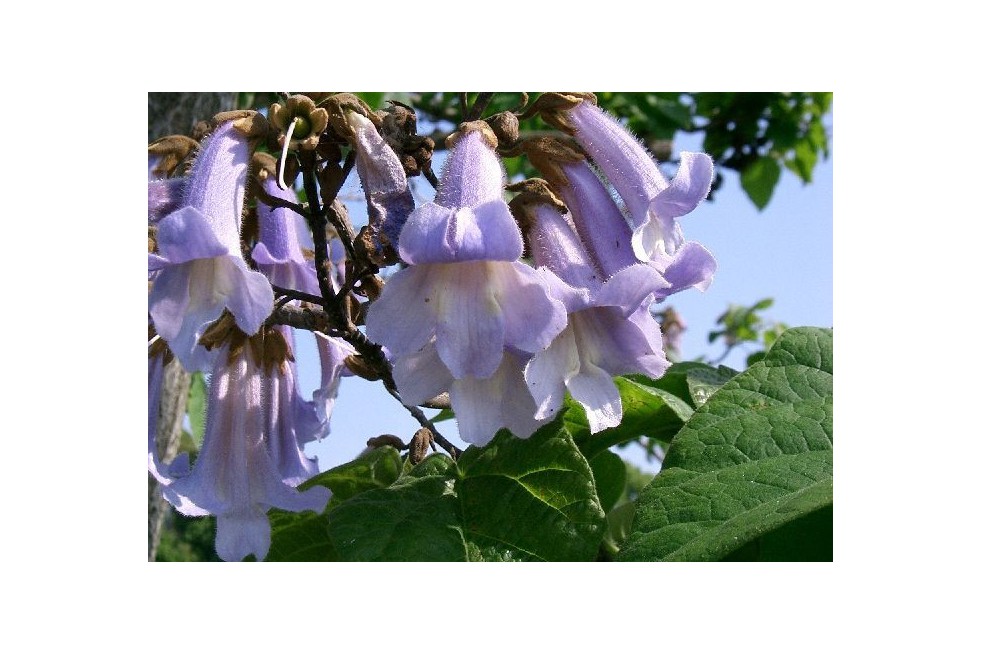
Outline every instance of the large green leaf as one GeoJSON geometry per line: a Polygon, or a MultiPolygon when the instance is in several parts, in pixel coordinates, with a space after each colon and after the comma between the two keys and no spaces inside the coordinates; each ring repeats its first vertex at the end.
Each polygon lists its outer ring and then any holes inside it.
{"type": "MultiPolygon", "coordinates": [[[[783,333],[763,360],[726,383],[693,415],[671,443],[660,474],[642,491],[632,533],[618,558],[628,560],[719,560],[747,546],[741,555],[749,557],[757,541],[756,556],[789,559],[796,555],[786,547],[771,547],[777,543],[794,543],[792,523],[798,522],[824,544],[831,542],[832,469],[832,331],[818,328],[794,328],[783,333]]],[[[797,551],[798,559],[807,559],[816,552],[831,552],[825,548],[797,551]]]]}
{"type": "Polygon", "coordinates": [[[594,560],[604,531],[604,519],[590,467],[561,423],[556,420],[528,439],[519,439],[503,430],[487,447],[467,449],[455,464],[445,457],[431,456],[388,488],[364,492],[337,506],[330,514],[328,528],[330,538],[343,560],[445,561],[450,560],[520,560],[549,561],[594,560]]]}
{"type": "Polygon", "coordinates": [[[618,426],[592,434],[583,408],[567,396],[566,408],[562,421],[574,438],[584,456],[588,458],[615,445],[628,442],[640,436],[646,436],[668,442],[692,414],[692,407],[672,393],[623,377],[618,377],[614,380],[622,398],[623,418],[618,426]]]}

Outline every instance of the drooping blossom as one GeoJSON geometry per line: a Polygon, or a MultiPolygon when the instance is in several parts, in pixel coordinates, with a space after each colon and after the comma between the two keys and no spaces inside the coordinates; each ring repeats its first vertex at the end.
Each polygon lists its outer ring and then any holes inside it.
{"type": "Polygon", "coordinates": [[[184,503],[177,510],[192,516],[209,514],[217,517],[216,552],[225,561],[238,561],[250,554],[262,560],[269,551],[271,531],[266,512],[273,507],[289,511],[323,511],[330,496],[329,490],[319,485],[302,492],[294,488],[317,469],[303,453],[297,441],[290,400],[294,382],[285,363],[289,350],[275,329],[249,339],[233,327],[219,323],[213,326],[203,340],[217,352],[209,390],[207,421],[202,448],[189,475],[173,480],[168,489],[184,503]]]}
{"type": "MultiPolygon", "coordinates": [[[[434,202],[426,203],[412,212],[399,237],[399,256],[411,266],[393,275],[369,310],[366,322],[367,337],[387,347],[395,360],[418,353],[432,341],[438,357],[455,380],[467,378],[485,380],[497,374],[507,350],[531,354],[545,348],[567,323],[563,304],[548,293],[549,280],[538,271],[518,261],[523,249],[521,234],[503,198],[503,171],[494,149],[497,140],[484,122],[465,123],[455,137],[448,140],[451,147],[434,202]]],[[[421,396],[415,386],[425,387],[428,383],[419,376],[406,376],[399,389],[411,397],[421,396]]],[[[478,402],[474,401],[458,400],[457,415],[462,424],[468,424],[468,417],[460,415],[478,402]]],[[[460,431],[463,439],[476,442],[494,436],[460,431]]],[[[474,391],[463,389],[465,396],[474,391]]]]}
{"type": "Polygon", "coordinates": [[[394,248],[398,247],[399,234],[415,205],[403,166],[398,156],[379,133],[371,120],[354,111],[347,111],[346,116],[348,125],[354,132],[355,164],[366,197],[370,230],[376,239],[381,239],[380,235],[384,235],[384,241],[378,241],[378,250],[382,249],[386,243],[394,248]]]}
{"type": "MultiPolygon", "coordinates": [[[[694,242],[687,242],[676,219],[692,211],[708,194],[713,178],[713,162],[705,153],[682,152],[676,176],[670,181],[661,173],[656,162],[643,145],[615,119],[597,106],[594,98],[563,96],[567,103],[563,108],[544,112],[543,118],[571,132],[583,149],[593,160],[624,202],[632,229],[631,245],[635,256],[642,261],[649,262],[667,278],[691,278],[693,271],[703,271],[704,277],[689,285],[704,290],[711,281],[717,265],[708,250],[694,242]]],[[[679,285],[673,284],[673,291],[680,290],[679,285]]]]}
{"type": "Polygon", "coordinates": [[[535,263],[556,275],[567,287],[562,296],[568,312],[568,325],[545,350],[534,355],[525,369],[525,379],[537,406],[536,419],[552,419],[561,408],[566,391],[584,407],[592,433],[621,424],[623,413],[620,394],[612,378],[627,373],[641,373],[659,378],[668,366],[662,347],[661,334],[648,309],[657,292],[665,286],[665,281],[651,267],[638,263],[619,269],[609,277],[594,263],[574,231],[560,212],[564,207],[539,180],[526,182],[527,190],[513,200],[512,206],[528,229],[530,248],[535,263]]]}
{"type": "Polygon", "coordinates": [[[205,141],[186,182],[182,206],[159,220],[156,238],[158,254],[149,254],[149,270],[159,270],[149,296],[149,311],[158,332],[188,371],[206,369],[211,358],[197,343],[207,326],[227,308],[245,334],[255,334],[272,310],[273,292],[264,274],[249,269],[243,258],[239,241],[239,232],[250,153],[249,138],[237,126],[241,120],[227,120],[205,141]]]}
{"type": "MultiPolygon", "coordinates": [[[[271,207],[260,200],[256,208],[259,227],[259,238],[252,250],[252,257],[260,271],[262,271],[273,285],[316,295],[320,293],[315,269],[312,260],[307,258],[303,251],[305,244],[313,245],[308,226],[303,216],[286,207],[271,207]]],[[[258,168],[259,183],[270,196],[298,204],[298,198],[292,188],[282,189],[278,186],[276,178],[276,162],[271,156],[258,152],[254,158],[258,168]]]]}
{"type": "MultiPolygon", "coordinates": [[[[607,278],[622,269],[639,263],[632,244],[632,231],[609,191],[582,154],[575,151],[567,145],[547,137],[529,142],[526,146],[528,156],[569,209],[569,215],[583,244],[598,267],[607,278]]],[[[646,262],[668,282],[655,293],[657,302],[688,288],[707,289],[712,280],[717,267],[715,259],[700,243],[684,240],[671,256],[658,256],[646,262]]]]}

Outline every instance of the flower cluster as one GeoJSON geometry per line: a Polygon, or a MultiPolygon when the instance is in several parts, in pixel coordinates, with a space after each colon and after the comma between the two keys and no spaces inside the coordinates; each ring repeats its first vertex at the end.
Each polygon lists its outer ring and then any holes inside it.
{"type": "Polygon", "coordinates": [[[300,95],[270,109],[270,122],[254,111],[217,115],[212,133],[200,144],[173,137],[150,146],[148,182],[150,318],[148,468],[168,501],[182,514],[217,516],[216,550],[222,559],[265,558],[271,544],[267,509],[323,512],[331,491],[318,485],[300,492],[298,486],[318,472],[316,461],[303,453],[304,444],[326,437],[341,378],[352,373],[383,380],[388,390],[410,408],[448,396],[463,441],[484,446],[503,428],[523,439],[559,415],[568,395],[584,407],[592,433],[619,425],[623,412],[614,377],[632,372],[658,378],[669,365],[652,306],[689,287],[707,288],[717,264],[704,246],[685,240],[676,220],[706,198],[713,175],[712,162],[703,154],[683,153],[677,175],[668,181],[642,145],[588,96],[547,94],[534,111],[572,136],[577,146],[551,138],[517,139],[517,121],[465,121],[446,141],[449,150],[433,201],[416,206],[407,177],[420,173],[415,121],[396,121],[341,93],[321,103],[300,95]],[[186,455],[165,463],[156,451],[157,415],[166,363],[175,358],[186,370],[210,373],[205,441],[192,466],[186,455]],[[299,395],[292,324],[314,330],[321,361],[321,386],[308,401],[299,395]],[[336,193],[352,168],[361,181],[368,210],[368,222],[355,238],[336,193]],[[523,152],[544,176],[507,187],[498,141],[523,152]],[[378,267],[398,260],[402,267],[381,283],[378,267]],[[306,203],[284,179],[294,180],[302,171],[306,203]],[[256,151],[260,143],[283,158],[256,151]],[[180,165],[197,149],[189,168],[180,165]]]}

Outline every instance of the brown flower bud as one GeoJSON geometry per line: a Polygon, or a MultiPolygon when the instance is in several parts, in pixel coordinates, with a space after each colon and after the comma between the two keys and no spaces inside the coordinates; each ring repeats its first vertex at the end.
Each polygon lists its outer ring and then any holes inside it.
{"type": "Polygon", "coordinates": [[[487,123],[494,133],[503,147],[509,147],[517,141],[519,136],[519,121],[515,114],[505,111],[491,116],[487,119],[487,123]]]}
{"type": "Polygon", "coordinates": [[[148,155],[159,159],[152,174],[162,177],[170,176],[175,170],[188,156],[199,148],[198,142],[185,136],[179,135],[173,135],[158,139],[148,146],[148,155]]]}
{"type": "Polygon", "coordinates": [[[409,445],[409,460],[413,465],[417,465],[425,458],[433,440],[433,435],[431,431],[425,427],[419,429],[414,435],[409,445]]]}
{"type": "Polygon", "coordinates": [[[352,373],[369,381],[376,381],[380,379],[380,375],[359,355],[350,355],[344,359],[345,365],[352,373]]]}
{"type": "Polygon", "coordinates": [[[397,436],[390,434],[383,434],[376,437],[371,438],[367,440],[366,445],[370,448],[379,448],[385,446],[391,446],[401,451],[406,449],[407,445],[397,436]]]}
{"type": "Polygon", "coordinates": [[[589,102],[596,105],[596,97],[593,93],[579,92],[571,92],[561,93],[550,92],[540,95],[523,113],[520,118],[528,118],[538,114],[545,121],[554,127],[573,135],[575,130],[566,117],[564,113],[582,102],[589,102]]]}

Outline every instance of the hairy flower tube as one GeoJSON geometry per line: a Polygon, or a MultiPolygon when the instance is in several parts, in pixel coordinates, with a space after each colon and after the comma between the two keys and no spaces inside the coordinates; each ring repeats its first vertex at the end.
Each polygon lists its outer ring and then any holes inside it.
{"type": "Polygon", "coordinates": [[[262,273],[250,270],[242,257],[239,232],[250,153],[248,137],[236,128],[236,120],[221,123],[203,145],[186,182],[182,206],[159,220],[156,238],[159,254],[149,254],[149,270],[159,270],[149,295],[149,311],[158,332],[188,371],[205,369],[209,363],[208,355],[197,343],[207,326],[227,308],[245,333],[254,335],[272,310],[273,294],[269,283],[262,273]]]}
{"type": "Polygon", "coordinates": [[[661,173],[656,162],[642,144],[614,118],[598,108],[593,97],[561,97],[567,104],[562,109],[543,112],[543,118],[573,133],[577,141],[597,165],[624,202],[633,231],[631,243],[634,253],[641,261],[650,262],[662,274],[673,266],[685,268],[686,273],[696,270],[707,272],[704,278],[690,285],[703,290],[711,283],[717,265],[708,250],[696,243],[686,241],[676,219],[692,211],[708,194],[713,178],[713,162],[705,153],[681,152],[679,168],[671,182],[661,173]]]}
{"type": "MultiPolygon", "coordinates": [[[[569,209],[569,215],[584,246],[604,277],[609,277],[619,270],[640,263],[631,246],[632,232],[608,190],[583,155],[554,139],[544,138],[529,143],[526,147],[530,159],[548,180],[551,187],[569,209]]],[[[700,244],[685,240],[672,257],[653,260],[648,263],[667,283],[656,291],[656,300],[660,301],[671,295],[692,287],[705,290],[711,282],[716,270],[715,258],[700,244]]]]}
{"type": "MultiPolygon", "coordinates": [[[[379,133],[371,120],[354,111],[347,111],[346,116],[348,124],[354,133],[355,165],[366,197],[370,229],[377,240],[381,233],[393,248],[397,248],[399,235],[415,204],[403,166],[398,156],[379,133]]],[[[384,248],[385,243],[379,243],[378,249],[384,248]]]]}
{"type": "MultiPolygon", "coordinates": [[[[307,259],[303,251],[303,246],[312,247],[309,229],[303,216],[286,207],[271,207],[260,200],[256,208],[259,225],[259,238],[252,250],[252,257],[258,267],[273,285],[316,295],[320,293],[316,274],[312,260],[307,259]]],[[[260,153],[253,157],[259,168],[259,183],[269,196],[298,204],[297,194],[291,188],[281,189],[276,182],[275,161],[268,155],[260,153]]]]}
{"type": "MultiPolygon", "coordinates": [[[[391,276],[381,295],[369,310],[366,323],[368,337],[387,347],[398,365],[401,358],[417,354],[432,341],[438,357],[454,380],[485,380],[497,374],[507,351],[532,354],[545,348],[567,323],[563,304],[548,293],[549,279],[518,260],[523,251],[522,237],[503,197],[503,170],[494,150],[496,139],[485,123],[466,123],[450,142],[451,148],[434,201],[414,210],[399,236],[399,255],[411,266],[391,276]]],[[[460,385],[455,409],[461,425],[461,438],[473,443],[486,442],[493,434],[486,422],[472,421],[467,413],[480,402],[476,389],[460,385]],[[481,431],[465,429],[470,424],[481,424],[481,431]]],[[[400,391],[415,399],[431,384],[423,375],[406,375],[399,384],[400,391]]]]}
{"type": "MultiPolygon", "coordinates": [[[[266,512],[273,507],[289,511],[323,511],[330,496],[330,490],[319,486],[300,492],[294,487],[317,470],[304,455],[297,442],[289,399],[294,382],[285,363],[286,347],[275,331],[247,339],[233,328],[228,336],[218,336],[208,343],[218,351],[209,391],[207,421],[202,448],[190,474],[172,481],[169,490],[184,502],[177,510],[192,516],[209,514],[217,517],[216,552],[225,561],[239,561],[251,553],[259,560],[266,556],[270,543],[270,527],[266,512]]],[[[221,328],[209,332],[221,333],[221,328]]]]}
{"type": "Polygon", "coordinates": [[[525,379],[537,406],[536,419],[552,419],[561,408],[566,391],[584,407],[592,433],[621,424],[623,412],[620,395],[612,377],[627,373],[641,373],[659,378],[668,366],[662,347],[660,329],[647,310],[655,295],[666,283],[648,266],[637,264],[621,269],[609,277],[594,265],[575,233],[560,213],[561,204],[542,195],[542,191],[529,190],[518,196],[511,204],[529,228],[530,247],[535,263],[554,273],[568,286],[563,298],[569,313],[567,326],[545,350],[534,355],[525,369],[525,379]]]}

